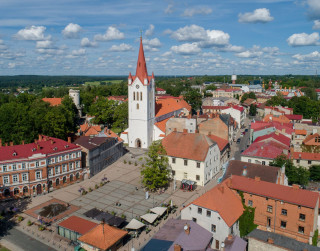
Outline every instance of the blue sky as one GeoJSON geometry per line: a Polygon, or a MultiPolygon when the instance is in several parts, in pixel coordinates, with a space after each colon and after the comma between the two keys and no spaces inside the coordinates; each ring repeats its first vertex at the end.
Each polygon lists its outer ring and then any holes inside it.
{"type": "Polygon", "coordinates": [[[157,75],[191,75],[248,74],[315,74],[316,70],[320,70],[320,0],[199,0],[195,1],[159,0],[112,1],[106,0],[12,0],[0,2],[0,75],[33,74],[56,75],[127,75],[135,72],[141,29],[143,38],[149,75],[152,71],[157,75]]]}

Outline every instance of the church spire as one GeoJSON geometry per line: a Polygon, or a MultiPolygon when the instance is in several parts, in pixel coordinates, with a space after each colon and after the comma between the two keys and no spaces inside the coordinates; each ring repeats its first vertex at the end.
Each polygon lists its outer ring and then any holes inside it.
{"type": "Polygon", "coordinates": [[[144,53],[142,41],[142,35],[140,38],[140,43],[139,54],[137,64],[136,73],[136,77],[138,77],[142,83],[144,83],[144,79],[148,78],[146,63],[144,53]]]}

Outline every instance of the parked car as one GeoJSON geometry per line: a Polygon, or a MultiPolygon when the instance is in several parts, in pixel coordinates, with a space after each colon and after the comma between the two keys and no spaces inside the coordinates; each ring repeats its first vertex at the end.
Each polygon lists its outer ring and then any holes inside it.
{"type": "Polygon", "coordinates": [[[238,137],[237,144],[239,144],[241,140],[240,137],[239,139],[238,137]]]}
{"type": "Polygon", "coordinates": [[[248,129],[245,129],[245,132],[248,132],[248,129]]]}

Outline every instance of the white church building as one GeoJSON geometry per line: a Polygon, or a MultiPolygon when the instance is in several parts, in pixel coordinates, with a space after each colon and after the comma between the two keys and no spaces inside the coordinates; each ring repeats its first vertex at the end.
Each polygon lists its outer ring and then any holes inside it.
{"type": "Polygon", "coordinates": [[[136,75],[132,76],[130,72],[128,79],[128,102],[129,122],[128,124],[129,128],[124,131],[120,136],[129,147],[142,148],[147,149],[153,141],[161,139],[165,137],[165,124],[168,119],[174,116],[182,115],[188,115],[191,109],[191,107],[182,99],[172,97],[156,102],[155,95],[155,81],[154,74],[148,76],[142,41],[140,37],[140,45],[136,71],[136,75]]]}

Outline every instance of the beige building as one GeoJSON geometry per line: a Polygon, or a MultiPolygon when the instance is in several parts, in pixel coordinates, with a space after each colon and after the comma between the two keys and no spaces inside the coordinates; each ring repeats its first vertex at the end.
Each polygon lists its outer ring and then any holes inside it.
{"type": "Polygon", "coordinates": [[[188,133],[185,128],[184,132],[172,132],[161,141],[167,153],[167,156],[169,160],[169,164],[172,170],[172,174],[173,178],[179,181],[185,179],[197,182],[197,185],[203,186],[216,176],[221,169],[220,162],[220,151],[218,145],[208,137],[198,133],[188,133]]]}
{"type": "Polygon", "coordinates": [[[299,152],[298,152],[293,152],[292,154],[293,164],[296,166],[300,166],[309,169],[310,166],[315,165],[320,165],[320,153],[299,152]]]}
{"type": "Polygon", "coordinates": [[[178,132],[183,132],[184,128],[188,130],[188,133],[192,133],[196,132],[197,123],[197,119],[195,118],[191,118],[191,116],[187,117],[173,117],[169,119],[166,123],[166,136],[175,130],[178,132]]]}

